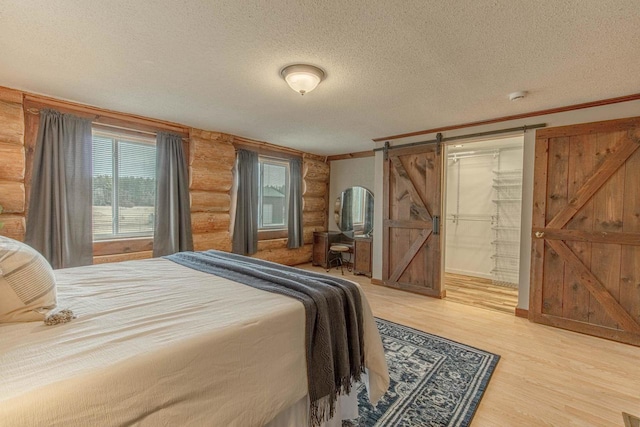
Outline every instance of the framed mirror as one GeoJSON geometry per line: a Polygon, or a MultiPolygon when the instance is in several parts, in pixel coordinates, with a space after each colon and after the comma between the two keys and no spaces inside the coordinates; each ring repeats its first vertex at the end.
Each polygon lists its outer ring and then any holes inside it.
{"type": "Polygon", "coordinates": [[[334,215],[335,221],[338,227],[343,233],[349,237],[360,236],[369,236],[373,229],[373,223],[374,201],[373,195],[368,189],[359,186],[355,186],[346,189],[338,196],[335,202],[334,215]]]}

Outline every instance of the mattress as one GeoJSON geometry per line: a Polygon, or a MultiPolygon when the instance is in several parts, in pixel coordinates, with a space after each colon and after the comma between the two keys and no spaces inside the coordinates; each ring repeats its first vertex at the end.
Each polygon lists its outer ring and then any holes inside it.
{"type": "MultiPolygon", "coordinates": [[[[13,426],[40,425],[94,426],[105,425],[172,425],[263,426],[305,398],[307,394],[303,306],[298,301],[184,267],[163,258],[57,270],[58,307],[72,309],[79,317],[66,325],[46,326],[40,322],[0,325],[0,424],[13,426]]],[[[389,380],[381,342],[368,304],[363,294],[367,384],[371,400],[375,402],[386,390],[389,380]]]]}

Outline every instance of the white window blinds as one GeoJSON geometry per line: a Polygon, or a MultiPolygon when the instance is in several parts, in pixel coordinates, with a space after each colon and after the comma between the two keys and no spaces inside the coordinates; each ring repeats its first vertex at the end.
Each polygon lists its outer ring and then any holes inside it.
{"type": "Polygon", "coordinates": [[[126,135],[101,133],[94,130],[93,137],[93,232],[94,240],[134,237],[152,236],[154,227],[155,181],[155,164],[156,154],[155,141],[151,139],[134,138],[126,135]]]}
{"type": "Polygon", "coordinates": [[[263,230],[272,229],[287,229],[288,209],[289,177],[289,162],[265,157],[259,157],[260,168],[259,189],[259,229],[263,230]]]}

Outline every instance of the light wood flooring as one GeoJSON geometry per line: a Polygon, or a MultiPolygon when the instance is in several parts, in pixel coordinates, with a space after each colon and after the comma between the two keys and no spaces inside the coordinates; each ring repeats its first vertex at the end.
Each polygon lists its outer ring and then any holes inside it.
{"type": "Polygon", "coordinates": [[[518,301],[518,289],[494,285],[491,280],[487,279],[456,274],[449,273],[445,273],[444,282],[445,280],[446,298],[450,301],[470,305],[486,309],[495,310],[513,315],[518,301]]]}
{"type": "MultiPolygon", "coordinates": [[[[369,279],[363,276],[355,276],[345,271],[345,278],[357,281],[364,289],[375,316],[402,324],[501,355],[501,359],[494,373],[472,423],[472,427],[551,426],[623,426],[622,411],[640,416],[640,348],[533,323],[519,317],[455,302],[450,299],[440,300],[371,284],[369,279]]],[[[324,273],[323,269],[306,264],[301,267],[324,273]]],[[[340,275],[340,271],[331,270],[330,274],[340,275]]]]}

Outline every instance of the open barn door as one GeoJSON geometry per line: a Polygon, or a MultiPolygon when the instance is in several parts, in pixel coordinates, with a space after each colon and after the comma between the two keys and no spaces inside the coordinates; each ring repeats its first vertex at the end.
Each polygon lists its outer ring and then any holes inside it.
{"type": "Polygon", "coordinates": [[[640,118],[627,119],[537,130],[536,140],[530,316],[533,321],[632,344],[640,346],[640,149],[640,118]]]}
{"type": "Polygon", "coordinates": [[[386,151],[384,168],[383,235],[383,268],[382,277],[384,285],[441,298],[445,295],[441,281],[441,250],[440,227],[441,203],[441,170],[442,158],[439,144],[430,144],[386,151]]]}

